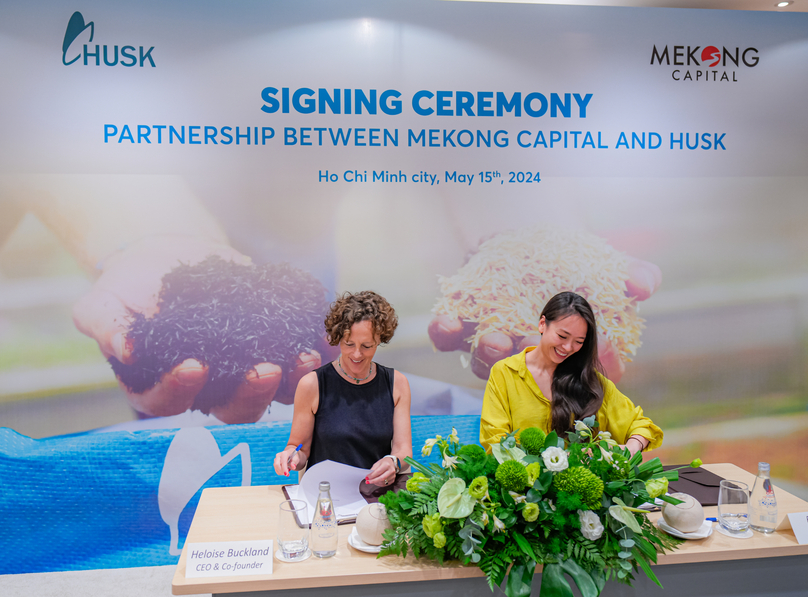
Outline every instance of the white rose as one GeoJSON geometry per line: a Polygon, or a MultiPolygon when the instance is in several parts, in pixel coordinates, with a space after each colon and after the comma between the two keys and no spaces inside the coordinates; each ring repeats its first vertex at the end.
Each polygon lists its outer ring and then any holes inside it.
{"type": "Polygon", "coordinates": [[[551,471],[558,472],[568,468],[568,457],[566,451],[557,447],[550,447],[542,452],[542,458],[546,468],[551,471]]]}
{"type": "Polygon", "coordinates": [[[594,541],[600,538],[604,531],[604,527],[596,513],[590,510],[585,511],[579,510],[578,512],[581,525],[581,532],[585,538],[594,541]]]}

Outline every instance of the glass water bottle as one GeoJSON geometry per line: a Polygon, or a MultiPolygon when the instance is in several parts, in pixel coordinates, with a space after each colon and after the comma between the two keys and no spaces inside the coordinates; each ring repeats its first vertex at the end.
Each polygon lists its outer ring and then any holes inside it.
{"type": "Polygon", "coordinates": [[[311,527],[310,546],[313,555],[320,558],[330,557],[336,555],[338,540],[338,528],[336,515],[330,493],[330,482],[322,481],[319,486],[319,494],[311,527]]]}
{"type": "Polygon", "coordinates": [[[770,477],[770,464],[765,462],[760,462],[757,476],[751,494],[749,504],[749,517],[750,527],[754,530],[766,534],[773,533],[777,524],[777,503],[770,477]]]}

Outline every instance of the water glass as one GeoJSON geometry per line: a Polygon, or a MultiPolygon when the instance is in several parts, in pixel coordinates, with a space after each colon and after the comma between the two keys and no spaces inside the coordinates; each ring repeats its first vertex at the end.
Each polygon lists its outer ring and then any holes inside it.
{"type": "Polygon", "coordinates": [[[726,532],[732,535],[746,535],[749,526],[748,513],[749,489],[745,483],[731,480],[721,480],[719,486],[718,509],[718,522],[726,532]]]}
{"type": "Polygon", "coordinates": [[[279,505],[278,548],[285,561],[296,561],[306,559],[308,555],[309,530],[307,512],[307,503],[302,500],[286,500],[279,505]]]}

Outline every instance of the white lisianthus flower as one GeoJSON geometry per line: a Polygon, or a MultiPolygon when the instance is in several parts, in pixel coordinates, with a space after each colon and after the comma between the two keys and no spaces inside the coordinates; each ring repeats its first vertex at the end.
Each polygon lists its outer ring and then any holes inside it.
{"type": "Polygon", "coordinates": [[[575,422],[575,431],[578,432],[589,430],[589,428],[583,421],[577,420],[575,422]]]}
{"type": "Polygon", "coordinates": [[[489,516],[487,512],[488,511],[483,511],[481,518],[482,526],[484,527],[488,525],[489,521],[489,516]]]}
{"type": "Polygon", "coordinates": [[[558,472],[568,468],[568,457],[566,451],[557,447],[551,447],[544,450],[541,455],[545,466],[549,471],[558,472]]]}
{"type": "Polygon", "coordinates": [[[590,510],[578,510],[579,517],[581,525],[581,532],[585,538],[594,541],[600,538],[604,531],[604,527],[596,513],[590,510]]]}
{"type": "Polygon", "coordinates": [[[517,493],[512,491],[509,491],[509,495],[513,498],[516,504],[518,504],[526,501],[526,496],[517,493]]]}
{"type": "Polygon", "coordinates": [[[452,432],[448,438],[451,443],[458,444],[459,442],[459,438],[457,434],[456,428],[452,427],[452,432]]]}
{"type": "Polygon", "coordinates": [[[442,462],[443,468],[451,469],[456,468],[456,466],[458,459],[457,457],[446,455],[444,455],[442,462]]]}
{"type": "Polygon", "coordinates": [[[494,515],[493,517],[494,521],[494,532],[499,532],[504,531],[505,527],[504,523],[494,515]]]}

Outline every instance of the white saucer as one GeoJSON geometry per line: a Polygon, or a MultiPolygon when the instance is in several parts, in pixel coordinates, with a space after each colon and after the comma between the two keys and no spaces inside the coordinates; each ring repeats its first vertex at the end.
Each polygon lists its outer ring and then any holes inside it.
{"type": "Polygon", "coordinates": [[[311,550],[307,549],[303,556],[295,559],[289,559],[284,556],[280,550],[276,550],[274,554],[275,558],[282,562],[295,563],[303,561],[307,559],[311,556],[311,550]]]}
{"type": "Polygon", "coordinates": [[[713,531],[713,525],[711,521],[705,520],[699,528],[695,532],[685,533],[680,531],[670,526],[661,518],[657,520],[657,525],[660,529],[673,536],[684,539],[693,540],[703,539],[710,536],[713,531]]]}
{"type": "Polygon", "coordinates": [[[747,529],[744,533],[731,533],[725,529],[717,522],[717,527],[719,532],[724,535],[733,538],[741,539],[745,539],[753,537],[753,533],[751,529],[747,529]]]}
{"type": "Polygon", "coordinates": [[[366,544],[359,536],[355,526],[348,538],[348,542],[351,547],[360,551],[368,553],[379,553],[381,550],[381,546],[366,544]]]}

